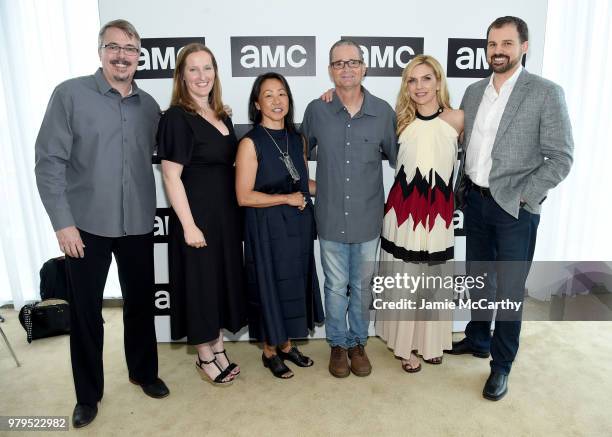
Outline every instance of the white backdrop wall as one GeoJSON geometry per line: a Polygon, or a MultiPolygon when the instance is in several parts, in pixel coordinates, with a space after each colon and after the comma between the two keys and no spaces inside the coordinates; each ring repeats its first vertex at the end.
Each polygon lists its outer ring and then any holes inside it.
{"type": "MultiPolygon", "coordinates": [[[[530,43],[526,66],[531,73],[541,74],[547,6],[547,0],[518,0],[504,4],[485,0],[447,1],[427,3],[411,0],[378,2],[375,6],[371,1],[357,0],[347,3],[312,0],[308,6],[280,0],[261,2],[234,0],[224,5],[200,0],[184,0],[178,3],[161,0],[99,0],[100,23],[124,17],[134,24],[143,39],[143,46],[137,75],[138,85],[153,95],[163,109],[168,107],[171,91],[171,77],[176,55],[182,46],[193,40],[203,40],[214,53],[218,62],[224,102],[233,108],[233,120],[240,132],[249,123],[247,113],[248,96],[255,76],[262,71],[275,70],[287,76],[295,100],[296,122],[300,122],[307,103],[332,86],[327,71],[329,47],[342,36],[354,37],[362,46],[370,72],[363,83],[372,93],[384,99],[394,108],[400,84],[401,70],[413,54],[425,53],[436,57],[447,70],[452,105],[457,108],[467,85],[490,73],[484,55],[484,40],[487,27],[497,16],[517,15],[529,23],[530,43]]],[[[167,249],[166,239],[167,203],[158,169],[156,168],[158,211],[155,233],[157,331],[158,341],[169,341],[167,249]]],[[[461,213],[455,216],[456,242],[456,260],[464,259],[464,242],[461,213]]],[[[384,164],[384,179],[386,191],[393,181],[393,169],[384,164]]],[[[320,282],[323,291],[323,273],[319,262],[318,246],[315,242],[320,282]]],[[[324,327],[315,329],[314,337],[324,337],[324,327]]],[[[233,338],[247,339],[246,329],[233,338]]],[[[315,175],[316,163],[310,162],[311,174],[315,175]]],[[[465,323],[455,323],[454,330],[461,330],[465,323]]]]}

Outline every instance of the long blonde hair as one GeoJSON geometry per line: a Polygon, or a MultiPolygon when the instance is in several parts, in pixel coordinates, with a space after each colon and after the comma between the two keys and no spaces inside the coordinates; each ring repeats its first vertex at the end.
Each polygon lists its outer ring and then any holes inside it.
{"type": "Polygon", "coordinates": [[[397,123],[397,134],[400,135],[403,130],[416,118],[416,104],[410,97],[408,89],[408,80],[416,66],[424,64],[429,66],[433,71],[439,85],[439,91],[437,91],[437,97],[438,105],[444,109],[451,109],[448,88],[444,71],[440,63],[432,56],[420,54],[414,57],[403,70],[400,90],[398,95],[396,107],[397,123]]]}
{"type": "Polygon", "coordinates": [[[219,79],[217,63],[213,54],[209,48],[200,43],[190,43],[181,50],[178,56],[173,77],[173,85],[171,101],[171,106],[180,106],[191,112],[198,113],[199,107],[189,93],[184,78],[184,72],[187,57],[193,53],[203,51],[209,54],[211,58],[215,74],[215,76],[212,89],[208,97],[208,101],[211,108],[216,114],[218,118],[223,119],[228,117],[224,110],[221,95],[221,84],[219,79]]]}

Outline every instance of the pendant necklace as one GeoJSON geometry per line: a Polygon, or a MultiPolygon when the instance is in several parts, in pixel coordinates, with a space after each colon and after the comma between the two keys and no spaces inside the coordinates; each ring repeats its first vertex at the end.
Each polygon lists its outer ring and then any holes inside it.
{"type": "Polygon", "coordinates": [[[282,150],[269,132],[267,128],[261,125],[264,130],[268,135],[278,150],[281,156],[278,158],[282,161],[290,175],[294,183],[300,182],[300,176],[289,154],[288,132],[285,129],[286,137],[286,152],[283,152],[282,150]]]}

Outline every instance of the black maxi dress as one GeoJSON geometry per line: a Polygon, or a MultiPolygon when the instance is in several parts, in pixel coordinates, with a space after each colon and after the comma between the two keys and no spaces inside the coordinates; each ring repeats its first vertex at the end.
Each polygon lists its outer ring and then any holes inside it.
{"type": "Polygon", "coordinates": [[[181,177],[194,221],[204,235],[207,246],[200,248],[189,247],[185,242],[182,225],[173,210],[169,216],[169,261],[171,336],[174,340],[187,336],[188,344],[199,344],[211,341],[218,337],[220,328],[224,328],[234,333],[246,325],[246,298],[243,263],[241,211],[237,203],[235,192],[235,170],[234,165],[237,148],[237,141],[231,120],[227,117],[224,121],[230,133],[226,137],[205,119],[174,105],[161,116],[158,131],[158,157],[184,165],[181,177]]]}
{"type": "MultiPolygon", "coordinates": [[[[314,329],[314,324],[323,322],[324,317],[314,257],[314,239],[316,235],[312,203],[308,194],[308,178],[303,156],[302,138],[296,133],[289,134],[289,154],[300,175],[300,181],[295,185],[280,157],[280,152],[264,128],[259,124],[246,134],[255,144],[258,166],[254,190],[269,194],[288,194],[299,190],[307,196],[307,207],[302,211],[295,207],[284,205],[262,208],[245,208],[245,261],[247,276],[249,330],[251,338],[274,345],[285,343],[289,338],[303,338],[308,336],[308,331],[314,329]]],[[[267,130],[284,152],[287,146],[286,130],[267,130]]]]}

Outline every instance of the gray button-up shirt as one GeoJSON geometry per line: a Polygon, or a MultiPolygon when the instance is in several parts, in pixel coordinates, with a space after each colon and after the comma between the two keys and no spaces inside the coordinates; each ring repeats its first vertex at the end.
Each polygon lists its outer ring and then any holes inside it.
{"type": "Polygon", "coordinates": [[[315,212],[318,234],[322,239],[345,243],[359,243],[373,240],[379,236],[382,226],[384,203],[384,193],[382,171],[383,152],[387,157],[391,166],[395,166],[397,153],[396,118],[393,110],[387,102],[372,95],[363,87],[364,98],[361,110],[351,118],[350,114],[335,94],[331,103],[326,103],[319,99],[313,100],[306,109],[301,129],[308,142],[311,151],[317,146],[317,167],[316,171],[317,191],[315,206],[315,212]]]}
{"type": "Polygon", "coordinates": [[[39,193],[55,231],[72,225],[92,234],[108,237],[145,234],[153,230],[156,205],[152,158],[159,115],[159,106],[151,96],[132,83],[132,93],[126,98],[110,86],[100,69],[93,75],[71,79],[57,86],[50,99],[35,146],[35,171],[39,193]]]}

